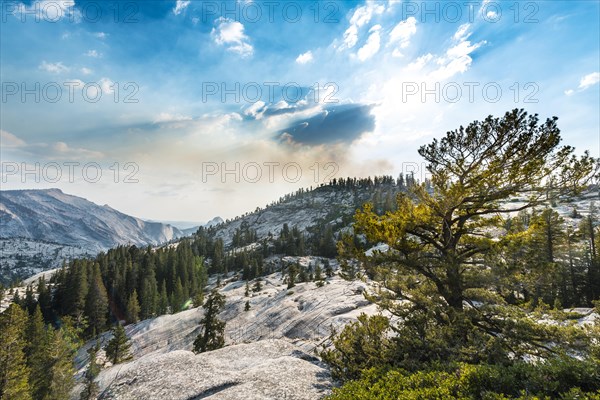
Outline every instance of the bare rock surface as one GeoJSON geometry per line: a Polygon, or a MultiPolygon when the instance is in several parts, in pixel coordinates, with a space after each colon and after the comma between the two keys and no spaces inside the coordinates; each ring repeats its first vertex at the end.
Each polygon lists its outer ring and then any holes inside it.
{"type": "Polygon", "coordinates": [[[182,350],[148,356],[125,364],[114,366],[102,372],[98,378],[101,394],[100,399],[194,400],[198,399],[266,399],[319,399],[330,392],[331,380],[328,370],[315,359],[284,340],[264,340],[254,343],[229,346],[222,349],[197,355],[189,351],[182,350]]]}

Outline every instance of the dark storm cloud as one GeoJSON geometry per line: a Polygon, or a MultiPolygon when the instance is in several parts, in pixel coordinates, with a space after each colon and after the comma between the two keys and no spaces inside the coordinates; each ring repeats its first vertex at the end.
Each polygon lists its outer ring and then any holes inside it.
{"type": "Polygon", "coordinates": [[[345,104],[347,105],[332,106],[310,118],[297,121],[291,126],[278,132],[285,137],[291,136],[294,142],[315,145],[341,141],[350,142],[358,138],[362,133],[374,131],[375,125],[375,119],[371,112],[374,105],[345,104]]]}

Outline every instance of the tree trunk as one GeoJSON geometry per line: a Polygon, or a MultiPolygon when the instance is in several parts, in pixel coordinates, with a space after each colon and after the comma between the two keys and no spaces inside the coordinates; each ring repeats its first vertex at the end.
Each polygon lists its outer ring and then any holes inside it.
{"type": "Polygon", "coordinates": [[[446,301],[448,302],[449,306],[458,311],[463,311],[463,292],[461,279],[460,272],[460,265],[455,263],[451,263],[447,268],[448,294],[446,297],[446,301]]]}

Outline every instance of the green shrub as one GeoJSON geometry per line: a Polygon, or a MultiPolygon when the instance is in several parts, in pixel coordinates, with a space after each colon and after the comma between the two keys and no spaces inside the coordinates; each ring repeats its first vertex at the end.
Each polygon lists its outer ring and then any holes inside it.
{"type": "Polygon", "coordinates": [[[393,341],[388,338],[389,327],[389,319],[380,315],[368,316],[363,313],[358,317],[358,321],[346,325],[338,335],[334,331],[332,335],[333,347],[322,351],[319,355],[330,365],[333,377],[340,380],[359,379],[363,370],[388,364],[393,354],[393,341]]]}
{"type": "Polygon", "coordinates": [[[446,370],[425,370],[412,373],[399,369],[372,369],[364,371],[361,379],[348,382],[341,388],[335,390],[328,400],[388,400],[405,399],[409,400],[464,399],[498,400],[511,399],[531,400],[538,399],[557,399],[570,400],[581,399],[600,400],[600,363],[592,360],[582,361],[565,357],[558,357],[542,363],[534,364],[519,362],[509,366],[483,364],[479,365],[460,364],[446,370]]]}

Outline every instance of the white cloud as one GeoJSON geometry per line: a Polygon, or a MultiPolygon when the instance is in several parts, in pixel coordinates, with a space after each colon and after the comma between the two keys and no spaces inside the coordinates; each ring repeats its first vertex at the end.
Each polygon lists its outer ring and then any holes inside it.
{"type": "Polygon", "coordinates": [[[581,92],[599,83],[600,81],[600,72],[594,72],[581,77],[577,90],[569,89],[564,92],[566,96],[571,96],[577,92],[581,92]]]}
{"type": "Polygon", "coordinates": [[[473,44],[469,41],[463,41],[452,47],[448,49],[446,53],[450,58],[454,59],[464,57],[468,55],[483,44],[483,42],[473,44]]]}
{"type": "Polygon", "coordinates": [[[114,83],[111,79],[104,77],[99,80],[98,84],[99,84],[102,90],[102,94],[104,95],[106,94],[110,94],[114,93],[114,83]]]}
{"type": "Polygon", "coordinates": [[[92,70],[88,68],[84,67],[82,67],[80,71],[81,71],[82,74],[87,75],[91,74],[92,72],[92,70]]]}
{"type": "Polygon", "coordinates": [[[64,81],[63,85],[64,84],[67,87],[71,86],[74,87],[82,88],[85,86],[85,82],[79,79],[71,79],[64,81]]]}
{"type": "Polygon", "coordinates": [[[407,65],[405,69],[408,71],[419,71],[429,63],[434,57],[431,53],[428,53],[428,54],[420,56],[415,60],[407,65]]]}
{"type": "Polygon", "coordinates": [[[192,2],[189,0],[177,0],[175,8],[173,9],[173,13],[176,15],[178,15],[182,13],[189,5],[192,2]]]}
{"type": "Polygon", "coordinates": [[[65,66],[62,62],[50,63],[43,61],[39,68],[47,72],[54,73],[59,74],[57,73],[62,73],[70,71],[69,70],[69,68],[65,66]]]}
{"type": "Polygon", "coordinates": [[[389,45],[397,45],[396,49],[393,50],[393,55],[397,57],[402,55],[400,50],[408,47],[410,43],[410,38],[415,34],[417,30],[416,26],[417,20],[412,16],[407,19],[398,23],[390,32],[389,45]]]}
{"type": "Polygon", "coordinates": [[[484,10],[491,1],[492,0],[483,0],[480,8],[479,13],[482,14],[484,10]]]}
{"type": "MultiPolygon", "coordinates": [[[[110,78],[103,77],[98,81],[91,84],[85,88],[85,95],[90,98],[93,99],[101,97],[101,96],[110,95],[114,93],[114,83],[110,78]]],[[[87,84],[77,79],[73,79],[69,81],[73,87],[84,88],[87,84]]]]}
{"type": "Polygon", "coordinates": [[[162,112],[152,121],[156,124],[157,123],[172,122],[191,121],[193,117],[183,115],[181,114],[173,114],[166,112],[162,112]]]}
{"type": "Polygon", "coordinates": [[[104,32],[96,32],[98,33],[94,33],[94,36],[100,39],[104,39],[109,35],[104,32]]]}
{"type": "Polygon", "coordinates": [[[498,16],[497,12],[493,11],[488,11],[486,15],[487,19],[492,21],[489,22],[495,22],[495,20],[497,20],[499,16],[498,16]]]}
{"type": "Polygon", "coordinates": [[[361,61],[365,61],[370,58],[378,52],[380,48],[380,33],[381,25],[375,25],[368,31],[371,33],[366,42],[364,46],[359,49],[357,53],[358,59],[361,61]]]}
{"type": "Polygon", "coordinates": [[[358,41],[358,30],[357,26],[353,25],[351,25],[344,33],[344,43],[346,48],[351,48],[355,46],[358,41]]]}
{"type": "Polygon", "coordinates": [[[16,151],[23,152],[29,155],[39,156],[42,159],[50,159],[50,160],[67,158],[74,159],[94,158],[98,159],[104,156],[102,152],[79,148],[70,147],[67,143],[61,141],[52,143],[28,143],[8,131],[0,130],[0,141],[2,148],[11,148],[16,151]]]}
{"type": "Polygon", "coordinates": [[[253,103],[244,110],[244,114],[248,116],[254,117],[256,119],[261,119],[263,114],[265,110],[266,112],[266,103],[260,100],[258,101],[253,103]]]}
{"type": "Polygon", "coordinates": [[[56,142],[52,147],[55,151],[63,153],[63,152],[67,152],[69,150],[69,146],[64,142],[56,142]]]}
{"type": "Polygon", "coordinates": [[[486,43],[486,41],[482,41],[477,43],[472,43],[468,39],[470,35],[468,31],[470,24],[463,24],[458,29],[453,36],[453,38],[457,43],[448,49],[444,57],[438,57],[436,61],[440,66],[438,69],[432,72],[431,77],[437,80],[443,80],[449,78],[458,73],[463,73],[468,70],[473,61],[470,55],[471,53],[486,43]]]}
{"type": "Polygon", "coordinates": [[[290,104],[284,100],[281,100],[274,104],[273,104],[271,108],[275,110],[285,109],[291,106],[290,105],[290,104]]]}
{"type": "Polygon", "coordinates": [[[312,61],[313,61],[313,55],[311,51],[308,51],[304,53],[299,55],[296,59],[296,63],[301,64],[306,64],[312,61]]]}
{"type": "Polygon", "coordinates": [[[74,158],[74,157],[86,159],[99,159],[104,157],[103,153],[101,152],[90,150],[83,148],[76,148],[70,147],[67,143],[58,141],[52,144],[53,145],[48,146],[44,144],[37,145],[41,147],[46,147],[52,150],[52,157],[61,158],[63,157],[68,158],[74,158]]]}
{"type": "Polygon", "coordinates": [[[371,1],[368,1],[366,5],[357,8],[350,20],[350,25],[344,33],[344,47],[349,49],[354,47],[358,41],[358,29],[369,23],[374,15],[378,15],[383,13],[386,7],[371,1]]]}
{"type": "Polygon", "coordinates": [[[579,89],[584,90],[600,82],[600,72],[595,72],[587,75],[581,78],[579,86],[579,89]]]}
{"type": "Polygon", "coordinates": [[[458,73],[463,73],[468,70],[473,61],[469,54],[485,43],[485,41],[473,44],[468,41],[459,44],[447,50],[446,55],[448,57],[442,57],[437,60],[438,64],[441,64],[440,68],[433,72],[432,75],[433,79],[441,80],[449,78],[458,73]]]}
{"type": "Polygon", "coordinates": [[[350,20],[350,24],[360,27],[370,22],[374,14],[382,14],[385,9],[385,7],[372,1],[368,1],[366,5],[361,7],[357,8],[350,20]]]}
{"type": "Polygon", "coordinates": [[[94,58],[98,58],[102,55],[95,50],[88,50],[85,54],[86,56],[94,58]]]}
{"type": "Polygon", "coordinates": [[[469,35],[471,34],[467,32],[470,27],[470,23],[466,23],[461,25],[455,33],[453,37],[454,40],[459,41],[463,39],[468,39],[469,35]]]}
{"type": "Polygon", "coordinates": [[[21,147],[26,145],[26,142],[9,132],[4,130],[0,130],[0,142],[2,145],[2,147],[21,147]]]}
{"type": "Polygon", "coordinates": [[[248,43],[249,39],[244,32],[244,25],[237,21],[221,17],[216,20],[217,26],[213,28],[211,34],[217,44],[227,46],[227,50],[237,53],[243,57],[246,57],[252,55],[254,50],[252,46],[248,43]]]}

